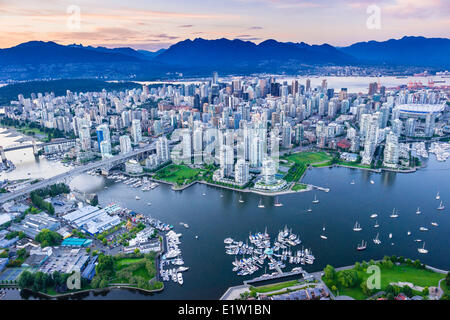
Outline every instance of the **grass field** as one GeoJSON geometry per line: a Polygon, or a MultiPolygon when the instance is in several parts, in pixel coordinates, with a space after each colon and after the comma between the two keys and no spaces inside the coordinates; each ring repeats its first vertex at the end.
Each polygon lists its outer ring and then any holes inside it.
{"type": "Polygon", "coordinates": [[[144,260],[144,258],[122,258],[124,259],[117,260],[114,262],[114,266],[115,270],[120,270],[133,264],[144,260]]]}
{"type": "Polygon", "coordinates": [[[325,165],[329,165],[328,163],[332,160],[331,156],[324,152],[301,152],[293,154],[285,155],[279,159],[287,161],[291,166],[291,167],[287,174],[282,178],[288,182],[295,182],[299,181],[301,177],[304,173],[307,167],[307,165],[317,163],[319,167],[323,161],[325,165]]]}
{"type": "MultiPolygon", "coordinates": [[[[381,287],[380,291],[384,290],[390,283],[405,282],[409,282],[417,286],[424,287],[437,286],[440,279],[445,278],[445,275],[426,269],[421,269],[407,264],[403,264],[399,266],[395,265],[391,268],[380,266],[381,283],[381,287]]],[[[368,298],[362,291],[359,284],[357,286],[350,288],[346,288],[337,283],[339,295],[344,295],[352,297],[356,299],[361,300],[368,298]]],[[[364,270],[358,271],[360,282],[365,281],[371,274],[366,273],[364,270]]],[[[337,275],[341,272],[340,270],[337,275]]]]}
{"type": "Polygon", "coordinates": [[[307,185],[300,183],[296,183],[292,188],[291,190],[296,191],[302,190],[307,188],[307,185]]]}
{"type": "Polygon", "coordinates": [[[203,173],[204,170],[197,169],[193,169],[184,165],[172,164],[163,168],[156,172],[154,179],[162,180],[180,185],[190,183],[196,180],[199,175],[203,173]]]}
{"type": "Polygon", "coordinates": [[[340,161],[339,164],[345,166],[359,168],[364,168],[369,169],[372,168],[368,165],[364,165],[356,163],[350,162],[340,161]]]}
{"type": "Polygon", "coordinates": [[[325,152],[298,152],[300,153],[296,153],[289,155],[284,156],[281,158],[295,163],[297,164],[304,165],[305,165],[323,162],[326,161],[331,161],[332,157],[325,152]]]}

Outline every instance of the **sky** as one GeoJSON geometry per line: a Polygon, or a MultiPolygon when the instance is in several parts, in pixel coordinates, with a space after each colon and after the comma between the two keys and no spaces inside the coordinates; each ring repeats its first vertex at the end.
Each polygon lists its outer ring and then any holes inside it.
{"type": "Polygon", "coordinates": [[[122,47],[127,46],[137,49],[155,50],[168,47],[179,41],[198,38],[213,39],[223,38],[248,40],[258,43],[268,39],[315,44],[328,43],[335,46],[345,46],[356,42],[374,40],[381,41],[405,36],[450,37],[450,0],[183,0],[90,0],[0,0],[0,48],[10,47],[30,40],[53,41],[62,44],[77,44],[112,47],[122,47]]]}

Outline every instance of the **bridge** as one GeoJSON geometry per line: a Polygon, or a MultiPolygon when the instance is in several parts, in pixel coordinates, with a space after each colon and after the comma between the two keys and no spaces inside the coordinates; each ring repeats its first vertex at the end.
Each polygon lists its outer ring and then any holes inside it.
{"type": "Polygon", "coordinates": [[[75,143],[76,139],[59,139],[54,141],[48,142],[43,142],[37,143],[35,139],[34,141],[33,139],[31,143],[20,143],[8,146],[4,148],[4,147],[0,146],[0,155],[3,162],[6,162],[6,157],[5,153],[11,151],[12,151],[29,148],[33,148],[33,152],[36,156],[38,153],[39,148],[45,147],[45,146],[62,144],[67,143],[75,143]]]}
{"type": "Polygon", "coordinates": [[[0,203],[2,203],[13,200],[19,197],[26,195],[31,192],[57,183],[61,181],[64,181],[78,175],[91,170],[102,169],[107,171],[129,159],[133,158],[141,154],[156,150],[155,143],[152,143],[142,148],[136,149],[129,153],[115,156],[99,161],[76,167],[69,171],[41,181],[30,185],[22,189],[9,193],[3,194],[0,198],[0,203]]]}

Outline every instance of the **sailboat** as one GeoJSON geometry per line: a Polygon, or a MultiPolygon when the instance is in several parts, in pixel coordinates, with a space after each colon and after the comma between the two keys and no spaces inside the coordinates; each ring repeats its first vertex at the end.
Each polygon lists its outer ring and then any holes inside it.
{"type": "Polygon", "coordinates": [[[398,217],[398,213],[394,210],[396,209],[394,207],[392,214],[389,216],[392,218],[397,218],[398,217]]]}
{"type": "Polygon", "coordinates": [[[437,192],[437,194],[435,198],[437,200],[441,199],[440,198],[439,192],[437,192]]]}
{"type": "Polygon", "coordinates": [[[432,225],[437,227],[438,225],[439,224],[435,222],[431,222],[431,226],[432,225]]]}
{"type": "Polygon", "coordinates": [[[442,199],[438,208],[437,206],[437,210],[442,210],[446,207],[443,205],[442,199]]]}
{"type": "Polygon", "coordinates": [[[318,200],[316,195],[315,194],[314,201],[313,199],[312,203],[319,203],[319,200],[318,200]]]}
{"type": "Polygon", "coordinates": [[[419,206],[416,211],[416,214],[421,214],[421,211],[419,206]]]}
{"type": "Polygon", "coordinates": [[[376,244],[381,244],[381,241],[379,239],[379,234],[378,232],[375,239],[373,239],[373,242],[376,244]]]}
{"type": "Polygon", "coordinates": [[[349,183],[352,185],[356,184],[355,183],[355,181],[353,180],[349,183]]]}
{"type": "Polygon", "coordinates": [[[378,215],[375,213],[371,215],[370,218],[376,218],[378,215]]]}
{"type": "MultiPolygon", "coordinates": [[[[325,240],[327,240],[327,236],[326,236],[322,234],[323,235],[320,235],[321,238],[325,240]]],[[[325,226],[323,226],[322,231],[323,231],[327,230],[325,228],[325,226]]]]}
{"type": "Polygon", "coordinates": [[[407,233],[408,236],[412,234],[411,233],[409,230],[407,233]]]}
{"type": "Polygon", "coordinates": [[[375,226],[374,224],[374,228],[378,228],[379,226],[378,222],[376,220],[375,226]]]}
{"type": "Polygon", "coordinates": [[[265,207],[263,203],[262,204],[262,199],[261,197],[258,205],[258,208],[264,208],[265,207]]]}
{"type": "Polygon", "coordinates": [[[283,204],[279,202],[278,198],[277,196],[275,202],[274,206],[277,207],[282,207],[283,205],[283,204]]]}
{"type": "Polygon", "coordinates": [[[243,203],[244,201],[243,199],[242,201],[242,196],[240,196],[239,201],[239,203],[243,203]]]}
{"type": "Polygon", "coordinates": [[[359,225],[357,221],[354,226],[353,231],[361,231],[362,229],[360,225],[359,225]]]}
{"type": "Polygon", "coordinates": [[[389,239],[392,239],[392,233],[389,233],[389,239]]]}
{"type": "Polygon", "coordinates": [[[418,252],[424,254],[428,253],[428,251],[429,250],[425,249],[425,243],[424,241],[423,246],[422,248],[418,248],[418,252]]]}
{"type": "Polygon", "coordinates": [[[307,210],[307,212],[311,212],[312,210],[312,208],[310,206],[307,210]]]}
{"type": "Polygon", "coordinates": [[[372,180],[369,181],[371,182],[369,183],[374,184],[374,181],[372,180]]]}
{"type": "Polygon", "coordinates": [[[357,250],[360,251],[365,250],[367,247],[367,242],[364,242],[364,240],[362,240],[362,243],[357,246],[357,250]]]}

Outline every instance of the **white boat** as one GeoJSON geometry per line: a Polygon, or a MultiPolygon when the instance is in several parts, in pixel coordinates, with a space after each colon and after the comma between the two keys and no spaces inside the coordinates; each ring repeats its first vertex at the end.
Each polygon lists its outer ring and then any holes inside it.
{"type": "Polygon", "coordinates": [[[307,212],[311,212],[312,210],[312,208],[310,206],[307,210],[307,212]]]}
{"type": "Polygon", "coordinates": [[[135,196],[136,201],[137,200],[138,200],[142,199],[138,196],[135,196]]]}
{"type": "Polygon", "coordinates": [[[327,240],[327,237],[324,235],[320,235],[321,238],[325,240],[327,240]]]}
{"type": "Polygon", "coordinates": [[[188,267],[182,266],[178,268],[177,271],[179,272],[183,272],[188,270],[190,268],[188,267]]]}
{"type": "Polygon", "coordinates": [[[183,277],[181,273],[177,273],[177,280],[180,285],[182,285],[184,281],[183,282],[183,277]]]}
{"type": "Polygon", "coordinates": [[[412,234],[411,233],[409,230],[407,233],[408,236],[412,234]]]}
{"type": "Polygon", "coordinates": [[[312,203],[319,203],[319,200],[318,200],[316,195],[315,194],[314,201],[313,199],[312,203]]]}
{"type": "Polygon", "coordinates": [[[352,185],[356,184],[355,183],[355,181],[353,180],[349,183],[352,185]]]}
{"type": "Polygon", "coordinates": [[[381,241],[379,239],[379,233],[377,233],[377,235],[375,239],[373,239],[373,242],[376,244],[381,244],[381,241]]]}
{"type": "Polygon", "coordinates": [[[371,215],[370,218],[376,218],[378,215],[375,213],[371,215]]]}
{"type": "Polygon", "coordinates": [[[435,198],[437,200],[441,199],[440,198],[439,192],[437,192],[437,194],[435,198]]]}
{"type": "Polygon", "coordinates": [[[239,201],[239,203],[243,203],[244,201],[243,199],[242,201],[242,196],[240,196],[239,201]]]}
{"type": "Polygon", "coordinates": [[[283,205],[283,204],[279,202],[278,198],[277,196],[274,206],[277,207],[282,207],[283,205]]]}
{"type": "Polygon", "coordinates": [[[445,209],[445,206],[444,206],[442,201],[441,200],[439,207],[438,205],[437,210],[441,210],[445,209]]]}
{"type": "Polygon", "coordinates": [[[224,243],[227,244],[231,244],[233,241],[233,239],[231,238],[226,238],[225,240],[224,238],[224,243]]]}
{"type": "Polygon", "coordinates": [[[392,233],[389,233],[389,237],[391,240],[392,237],[392,233]]]}
{"type": "Polygon", "coordinates": [[[414,241],[417,242],[421,242],[423,240],[419,239],[415,239],[414,241]]]}
{"type": "Polygon", "coordinates": [[[151,205],[150,201],[149,203],[147,203],[148,206],[152,206],[151,205]]]}
{"type": "Polygon", "coordinates": [[[198,236],[196,234],[195,239],[198,239],[198,236]]]}
{"type": "Polygon", "coordinates": [[[262,198],[261,198],[258,205],[258,208],[264,208],[265,207],[263,203],[262,202],[262,198]]]}
{"type": "Polygon", "coordinates": [[[424,254],[428,253],[428,251],[429,250],[425,249],[425,241],[422,248],[418,248],[418,252],[424,254]]]}
{"type": "Polygon", "coordinates": [[[206,196],[206,194],[204,193],[202,193],[202,196],[206,196]]]}
{"type": "Polygon", "coordinates": [[[434,222],[431,222],[431,225],[436,226],[438,226],[438,223],[434,222]]]}
{"type": "Polygon", "coordinates": [[[419,206],[416,211],[416,214],[421,214],[421,211],[419,206]]]}
{"type": "Polygon", "coordinates": [[[364,240],[362,240],[362,243],[357,246],[357,250],[360,251],[365,250],[367,247],[367,242],[364,242],[364,240]]]}
{"type": "Polygon", "coordinates": [[[374,228],[378,228],[379,226],[378,222],[376,220],[375,226],[374,224],[374,228]]]}
{"type": "Polygon", "coordinates": [[[398,217],[398,213],[396,211],[394,207],[392,214],[389,216],[392,218],[397,218],[398,217]]]}
{"type": "Polygon", "coordinates": [[[424,227],[420,227],[419,230],[422,231],[428,231],[428,228],[424,227]]]}
{"type": "Polygon", "coordinates": [[[374,184],[374,181],[372,180],[369,181],[371,182],[369,183],[374,184]]]}
{"type": "Polygon", "coordinates": [[[354,226],[353,231],[361,231],[362,229],[360,225],[359,225],[357,221],[354,226]]]}

